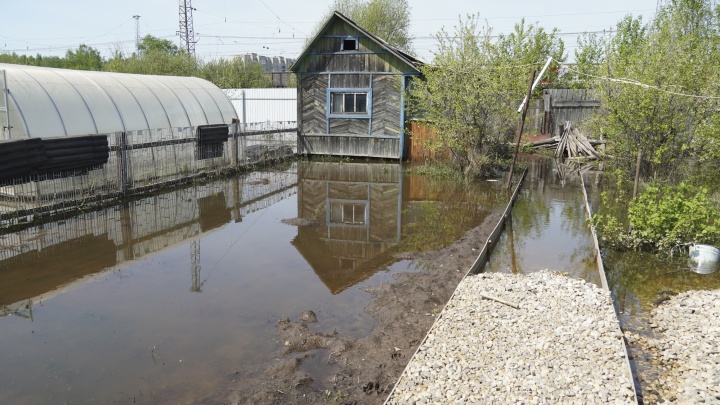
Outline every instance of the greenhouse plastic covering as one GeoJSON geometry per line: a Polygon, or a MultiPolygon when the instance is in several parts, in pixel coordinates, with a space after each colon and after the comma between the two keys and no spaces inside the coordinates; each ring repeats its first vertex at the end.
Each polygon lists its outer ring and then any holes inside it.
{"type": "Polygon", "coordinates": [[[231,124],[237,115],[233,106],[220,88],[205,80],[193,77],[158,76],[59,69],[6,64],[0,64],[0,90],[6,88],[9,108],[5,109],[5,97],[0,94],[0,124],[7,127],[9,109],[10,131],[5,128],[0,134],[0,139],[17,139],[102,134],[115,132],[194,127],[202,125],[231,124]]]}

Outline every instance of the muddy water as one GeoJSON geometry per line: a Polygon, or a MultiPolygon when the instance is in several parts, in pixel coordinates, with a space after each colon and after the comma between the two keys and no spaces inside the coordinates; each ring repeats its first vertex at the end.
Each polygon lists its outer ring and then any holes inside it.
{"type": "Polygon", "coordinates": [[[586,221],[581,185],[578,175],[570,164],[563,164],[548,158],[531,156],[525,158],[528,166],[528,173],[511,216],[506,223],[506,228],[501,237],[486,266],[486,271],[525,274],[545,269],[567,273],[575,277],[600,285],[600,278],[594,258],[593,243],[586,221]]]}
{"type": "MultiPolygon", "coordinates": [[[[672,295],[692,290],[720,289],[720,270],[710,274],[698,274],[693,271],[697,267],[685,257],[669,257],[641,252],[618,252],[607,249],[602,254],[609,286],[611,290],[622,329],[645,338],[654,338],[654,329],[650,328],[651,311],[660,303],[672,295]]],[[[648,403],[658,400],[650,385],[658,380],[661,370],[654,362],[650,352],[641,344],[630,344],[629,351],[636,378],[636,387],[640,398],[649,398],[648,403]]]]}
{"type": "MultiPolygon", "coordinates": [[[[571,164],[561,164],[550,159],[530,157],[528,161],[529,170],[525,186],[487,267],[491,271],[526,273],[546,268],[565,272],[600,285],[593,254],[593,243],[587,228],[579,179],[571,164]]],[[[657,303],[670,295],[691,290],[720,288],[720,271],[710,274],[698,274],[692,271],[694,267],[685,257],[672,258],[640,252],[616,252],[605,248],[602,253],[608,283],[622,328],[645,337],[653,337],[653,331],[649,326],[650,313],[657,303]]],[[[641,399],[651,393],[647,392],[649,385],[658,378],[659,370],[643,346],[629,345],[629,353],[636,380],[636,388],[641,399]]],[[[583,168],[585,182],[593,211],[600,210],[600,194],[605,188],[601,172],[583,168]]]]}
{"type": "MultiPolygon", "coordinates": [[[[26,404],[87,403],[223,403],[233,380],[242,378],[276,356],[281,347],[274,326],[284,316],[295,320],[304,310],[313,309],[320,321],[312,326],[354,337],[365,335],[374,322],[363,310],[370,298],[363,288],[388,280],[396,272],[414,270],[408,262],[394,263],[393,255],[409,246],[416,250],[448,243],[481,222],[492,211],[501,209],[505,195],[492,183],[476,188],[402,174],[399,165],[359,163],[319,163],[290,165],[160,193],[105,209],[32,227],[16,233],[0,235],[0,403],[26,404]],[[305,226],[288,225],[282,220],[303,217],[305,226]]],[[[320,380],[326,371],[319,360],[308,369],[320,380]]]]}

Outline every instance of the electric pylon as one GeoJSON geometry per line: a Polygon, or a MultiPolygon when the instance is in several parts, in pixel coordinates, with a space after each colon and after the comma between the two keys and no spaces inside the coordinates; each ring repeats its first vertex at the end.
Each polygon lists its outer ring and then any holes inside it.
{"type": "Polygon", "coordinates": [[[136,21],[135,26],[136,24],[136,52],[139,52],[140,38],[139,23],[140,15],[134,15],[133,17],[136,21]]]}
{"type": "Polygon", "coordinates": [[[194,55],[195,51],[195,45],[196,43],[193,25],[193,10],[195,10],[192,6],[192,0],[179,0],[179,29],[178,34],[180,37],[180,48],[186,51],[190,55],[194,55]]]}

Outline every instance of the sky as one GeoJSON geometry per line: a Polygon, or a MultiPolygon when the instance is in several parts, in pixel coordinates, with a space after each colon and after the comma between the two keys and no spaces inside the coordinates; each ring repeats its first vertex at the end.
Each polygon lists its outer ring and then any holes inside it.
{"type": "MultiPolygon", "coordinates": [[[[0,52],[49,56],[63,56],[67,50],[73,50],[83,43],[98,50],[106,59],[118,50],[130,55],[135,49],[136,23],[141,37],[149,34],[179,44],[179,0],[125,0],[119,1],[97,0],[0,0],[0,52]]],[[[644,21],[652,20],[659,0],[507,0],[501,1],[479,0],[408,0],[411,8],[411,32],[417,57],[427,62],[431,61],[437,44],[433,37],[444,27],[450,33],[461,17],[476,13],[497,33],[509,33],[523,17],[527,23],[537,23],[547,30],[558,28],[565,43],[568,60],[572,62],[578,32],[612,30],[616,23],[626,15],[642,16],[644,21]]],[[[334,1],[328,0],[191,0],[193,8],[193,23],[196,39],[196,55],[207,61],[248,53],[295,58],[301,53],[305,41],[334,1]]]]}

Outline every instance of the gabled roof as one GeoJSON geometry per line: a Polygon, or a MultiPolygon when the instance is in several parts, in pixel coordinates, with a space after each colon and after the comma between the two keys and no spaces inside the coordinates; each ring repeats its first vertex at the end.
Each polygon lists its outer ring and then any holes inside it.
{"type": "Polygon", "coordinates": [[[396,47],[390,44],[381,38],[371,33],[338,11],[335,11],[333,15],[328,19],[309,44],[288,70],[295,72],[298,64],[304,59],[315,44],[324,34],[334,19],[340,19],[355,29],[404,62],[414,70],[420,73],[419,69],[424,63],[418,59],[402,51],[396,47]]]}

